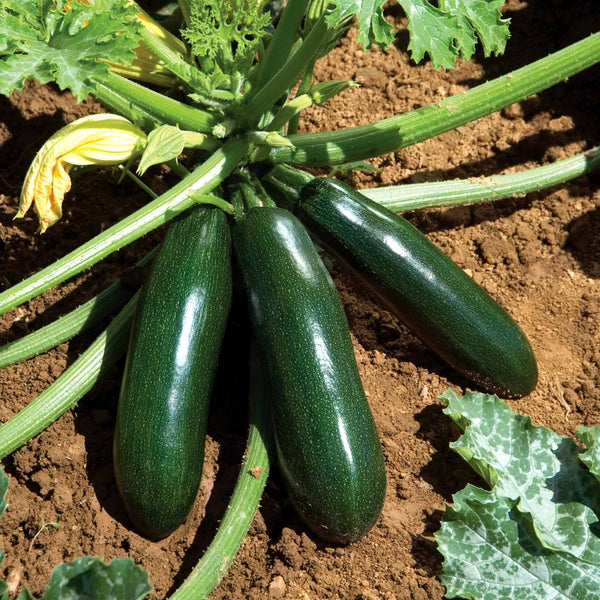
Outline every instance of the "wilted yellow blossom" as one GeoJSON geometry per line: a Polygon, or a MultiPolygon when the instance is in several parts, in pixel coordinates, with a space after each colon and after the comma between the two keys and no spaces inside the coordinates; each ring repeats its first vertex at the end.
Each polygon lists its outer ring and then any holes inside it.
{"type": "MultiPolygon", "coordinates": [[[[106,61],[111,67],[112,71],[128,78],[168,87],[176,84],[176,79],[171,72],[165,65],[148,47],[145,43],[141,42],[136,49],[136,58],[128,65],[106,61]]],[[[154,36],[162,40],[175,52],[185,55],[187,51],[184,43],[178,38],[165,29],[139,7],[138,17],[146,29],[154,36]]],[[[136,3],[128,0],[127,4],[132,5],[136,3]]]]}
{"type": "Polygon", "coordinates": [[[15,218],[22,217],[33,204],[40,223],[39,231],[42,232],[59,220],[62,214],[62,203],[65,195],[71,187],[70,171],[73,165],[115,165],[126,161],[140,153],[145,145],[146,137],[143,131],[123,117],[111,114],[97,114],[81,118],[65,126],[47,140],[36,156],[27,173],[22,191],[18,213],[15,218]]]}
{"type": "Polygon", "coordinates": [[[181,40],[163,27],[157,22],[147,13],[141,9],[137,15],[140,20],[146,29],[155,36],[163,40],[175,51],[185,55],[187,51],[186,46],[181,40]]]}
{"type": "Polygon", "coordinates": [[[127,78],[152,84],[165,87],[171,87],[176,83],[176,79],[168,68],[164,65],[163,61],[156,57],[142,41],[135,50],[136,56],[130,65],[127,65],[106,61],[110,66],[112,71],[127,78]]]}

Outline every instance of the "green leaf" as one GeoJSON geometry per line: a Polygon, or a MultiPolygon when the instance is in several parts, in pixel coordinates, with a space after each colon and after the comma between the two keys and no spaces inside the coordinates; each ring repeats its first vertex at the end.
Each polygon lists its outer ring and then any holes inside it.
{"type": "MultiPolygon", "coordinates": [[[[415,62],[421,61],[427,53],[430,57],[435,67],[452,68],[455,60],[459,56],[469,60],[474,53],[478,37],[481,42],[486,56],[503,52],[509,34],[508,29],[509,19],[502,19],[499,8],[504,4],[504,0],[440,0],[436,3],[431,0],[397,0],[407,14],[410,39],[408,48],[415,62]]],[[[345,18],[354,15],[358,18],[357,42],[368,50],[374,42],[385,49],[394,41],[393,27],[385,20],[382,10],[383,0],[337,0],[333,9],[326,19],[328,24],[332,29],[345,18]]]]}
{"type": "Polygon", "coordinates": [[[600,479],[600,427],[588,427],[580,426],[575,433],[578,438],[588,447],[587,451],[579,455],[579,459],[585,464],[593,475],[598,479],[600,479]]]}
{"type": "MultiPolygon", "coordinates": [[[[252,67],[252,63],[261,43],[271,19],[269,12],[262,10],[262,3],[251,0],[192,0],[190,14],[190,27],[181,31],[183,37],[191,46],[192,51],[198,58],[203,70],[212,78],[216,78],[221,86],[223,74],[234,76],[238,75],[247,76],[252,67]]],[[[213,85],[217,85],[216,80],[213,85]]]]}
{"type": "Polygon", "coordinates": [[[137,17],[135,5],[127,6],[120,0],[94,0],[89,7],[80,0],[1,0],[0,7],[0,93],[8,95],[14,90],[22,89],[25,79],[34,78],[43,83],[55,81],[61,89],[70,89],[79,101],[94,93],[94,77],[101,78],[109,71],[109,66],[100,59],[129,65],[135,56],[134,50],[140,39],[139,33],[141,25],[137,17]]]}
{"type": "Polygon", "coordinates": [[[357,42],[368,50],[374,43],[385,49],[390,46],[394,39],[394,28],[385,20],[382,8],[385,0],[336,0],[334,9],[327,15],[327,23],[331,29],[335,29],[339,23],[351,16],[356,15],[358,19],[358,25],[357,42]]]}
{"type": "MultiPolygon", "coordinates": [[[[473,28],[482,44],[485,56],[503,53],[509,36],[509,27],[510,19],[503,19],[500,10],[506,0],[440,0],[440,8],[457,16],[463,21],[463,28],[467,30],[473,28]]],[[[463,56],[469,59],[470,56],[463,56]]]]}
{"type": "Polygon", "coordinates": [[[516,502],[520,511],[530,514],[537,534],[542,544],[549,549],[561,550],[590,563],[600,564],[600,539],[590,532],[590,525],[599,521],[593,511],[600,509],[600,482],[579,464],[579,449],[570,438],[560,436],[547,428],[533,425],[530,418],[516,414],[503,402],[494,396],[470,392],[461,398],[449,390],[440,397],[448,406],[444,411],[466,432],[450,446],[482,475],[497,495],[516,502]]]}
{"type": "Polygon", "coordinates": [[[504,0],[440,0],[438,8],[426,0],[397,0],[408,16],[408,27],[410,34],[410,42],[408,48],[415,62],[421,61],[427,53],[430,57],[434,67],[452,68],[456,57],[460,56],[467,60],[471,58],[475,50],[478,36],[482,43],[485,55],[503,52],[509,33],[508,28],[509,20],[502,19],[498,8],[504,4],[504,0]]]}
{"type": "Polygon", "coordinates": [[[137,600],[142,598],[152,591],[152,587],[149,583],[148,573],[136,566],[130,558],[114,559],[107,565],[99,558],[85,556],[75,560],[71,563],[63,563],[54,569],[49,583],[44,593],[42,600],[137,600]]]}
{"type": "Polygon", "coordinates": [[[465,23],[463,19],[451,13],[443,11],[435,7],[426,0],[397,0],[407,14],[410,37],[408,48],[414,61],[419,63],[427,53],[432,60],[434,68],[442,67],[446,69],[452,68],[456,57],[460,55],[467,59],[473,55],[476,45],[476,37],[472,30],[465,28],[465,23]]]}
{"type": "Polygon", "coordinates": [[[185,145],[185,136],[183,131],[176,127],[168,125],[162,125],[150,132],[147,139],[147,143],[138,166],[137,172],[140,176],[151,166],[175,159],[182,153],[185,145]]]}
{"type": "Polygon", "coordinates": [[[446,598],[465,598],[473,600],[587,600],[600,596],[600,567],[587,563],[567,553],[555,552],[544,547],[538,539],[530,516],[519,511],[517,507],[517,501],[469,485],[453,497],[454,505],[447,507],[441,528],[436,534],[439,549],[445,558],[439,579],[447,588],[446,598]]]}

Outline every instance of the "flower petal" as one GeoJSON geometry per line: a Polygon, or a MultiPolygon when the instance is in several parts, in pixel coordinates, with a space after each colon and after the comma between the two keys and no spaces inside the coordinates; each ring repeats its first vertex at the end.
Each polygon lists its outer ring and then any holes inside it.
{"type": "Polygon", "coordinates": [[[109,114],[96,114],[79,119],[64,127],[47,140],[38,153],[27,172],[16,217],[22,217],[33,204],[40,221],[40,232],[44,231],[61,217],[63,197],[71,189],[70,171],[73,165],[112,165],[124,162],[138,154],[146,143],[146,137],[143,131],[123,117],[109,114]]]}

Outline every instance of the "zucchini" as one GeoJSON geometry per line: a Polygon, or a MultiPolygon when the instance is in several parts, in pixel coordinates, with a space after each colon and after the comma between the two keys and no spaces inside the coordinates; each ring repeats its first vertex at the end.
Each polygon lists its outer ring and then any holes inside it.
{"type": "Polygon", "coordinates": [[[150,539],[160,539],[168,535],[184,521],[196,497],[202,471],[209,400],[220,347],[230,306],[232,289],[230,231],[225,215],[220,209],[197,207],[172,223],[144,287],[133,326],[118,406],[114,443],[114,461],[117,484],[128,513],[136,529],[150,539]]]}
{"type": "Polygon", "coordinates": [[[530,393],[536,385],[538,373],[536,361],[531,347],[523,332],[507,312],[457,265],[405,219],[380,206],[345,184],[328,178],[315,178],[302,188],[295,213],[325,247],[349,267],[397,318],[404,323],[428,346],[454,368],[483,389],[507,397],[519,397],[530,393]]]}
{"type": "Polygon", "coordinates": [[[356,540],[369,531],[378,518],[384,501],[386,481],[384,460],[376,427],[360,380],[344,310],[335,286],[301,223],[288,211],[274,207],[258,207],[249,209],[233,228],[234,247],[247,292],[253,330],[266,368],[271,389],[271,407],[279,468],[293,503],[307,524],[319,535],[329,541],[344,543],[356,540]]]}

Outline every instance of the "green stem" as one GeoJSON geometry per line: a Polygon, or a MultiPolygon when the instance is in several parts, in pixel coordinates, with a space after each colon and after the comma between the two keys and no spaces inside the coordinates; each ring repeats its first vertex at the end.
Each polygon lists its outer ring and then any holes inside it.
{"type": "Polygon", "coordinates": [[[173,172],[183,180],[190,175],[190,172],[185,166],[178,162],[177,158],[173,158],[175,159],[170,160],[165,163],[173,172]]]}
{"type": "MultiPolygon", "coordinates": [[[[96,91],[94,95],[100,102],[128,117],[128,111],[140,115],[146,115],[145,119],[156,123],[176,125],[183,129],[209,133],[218,122],[217,117],[208,112],[186,105],[118,75],[109,72],[105,78],[95,80],[96,91]]],[[[143,122],[139,124],[147,128],[143,122]]]]}
{"type": "Polygon", "coordinates": [[[285,164],[278,164],[262,177],[262,182],[266,187],[267,191],[275,198],[277,204],[291,211],[294,211],[300,199],[300,194],[303,187],[311,181],[314,177],[308,173],[285,164]]]}
{"type": "Polygon", "coordinates": [[[141,38],[155,55],[163,61],[166,67],[182,81],[192,87],[197,77],[196,72],[196,68],[190,64],[182,54],[173,48],[164,40],[157,37],[146,28],[144,26],[141,31],[141,38]]]}
{"type": "Polygon", "coordinates": [[[155,192],[130,170],[122,165],[118,165],[118,169],[122,172],[122,174],[128,177],[133,181],[143,190],[147,193],[153,198],[157,198],[159,196],[155,192]]]}
{"type": "Polygon", "coordinates": [[[248,143],[243,140],[230,140],[182,181],[156,199],[49,266],[0,294],[0,315],[55,285],[90,267],[105,257],[165,223],[194,204],[194,193],[205,194],[210,192],[226,178],[237,165],[248,150],[248,143]]]}
{"type": "Polygon", "coordinates": [[[73,407],[120,358],[126,351],[131,323],[137,303],[138,292],[126,306],[80,357],[70,366],[45,390],[34,400],[11,418],[0,426],[0,458],[3,458],[17,449],[42,431],[69,409],[73,407]]]}
{"type": "Polygon", "coordinates": [[[600,168],[600,148],[596,147],[588,151],[554,163],[520,172],[473,180],[462,180],[413,184],[360,190],[364,195],[395,212],[400,212],[432,207],[452,206],[499,199],[538,191],[567,181],[600,168]]]}
{"type": "Polygon", "coordinates": [[[199,562],[192,572],[176,592],[171,596],[169,600],[200,600],[206,598],[217,586],[226,573],[234,559],[249,529],[259,504],[266,482],[269,470],[269,451],[271,440],[267,395],[267,385],[262,371],[255,356],[251,361],[250,427],[247,445],[237,482],[228,506],[214,538],[199,562]]]}
{"type": "MultiPolygon", "coordinates": [[[[314,58],[304,72],[303,78],[298,89],[295,100],[298,100],[302,95],[307,93],[311,86],[313,73],[316,60],[314,58]]],[[[299,124],[299,112],[290,119],[288,127],[288,136],[297,133],[299,124]]]]}
{"type": "Polygon", "coordinates": [[[295,98],[291,100],[281,107],[273,119],[265,128],[270,131],[276,131],[282,128],[287,121],[291,121],[296,116],[303,110],[309,107],[313,104],[322,104],[349,87],[354,87],[358,85],[351,81],[330,80],[309,87],[306,93],[301,93],[302,83],[295,98]]]}
{"type": "Polygon", "coordinates": [[[282,68],[289,56],[292,47],[299,33],[301,23],[307,9],[310,0],[289,0],[284,9],[268,47],[257,77],[257,89],[259,89],[277,73],[282,68]]]}
{"type": "MultiPolygon", "coordinates": [[[[118,280],[94,297],[69,313],[39,329],[0,348],[0,369],[27,359],[42,353],[63,343],[82,332],[93,327],[122,307],[133,296],[134,292],[130,287],[123,284],[122,280],[118,280]]],[[[159,248],[155,248],[137,263],[136,267],[141,268],[150,263],[159,248]]]]}
{"type": "Polygon", "coordinates": [[[145,130],[149,131],[163,124],[160,118],[148,110],[143,108],[128,97],[116,91],[102,82],[96,82],[94,96],[101,103],[111,111],[127,118],[145,130]]]}
{"type": "Polygon", "coordinates": [[[246,125],[254,125],[258,123],[262,115],[274,106],[277,101],[288,91],[302,74],[308,63],[315,58],[319,51],[321,42],[328,29],[324,19],[321,18],[300,46],[287,60],[281,68],[250,100],[248,104],[243,106],[241,117],[246,125]]]}
{"type": "Polygon", "coordinates": [[[242,219],[245,215],[246,210],[244,204],[243,195],[241,190],[237,184],[233,181],[229,180],[227,186],[226,184],[226,189],[229,200],[233,208],[233,215],[236,222],[242,219]]]}
{"type": "Polygon", "coordinates": [[[276,205],[274,201],[265,190],[260,181],[254,174],[246,170],[239,170],[236,174],[233,188],[237,187],[241,192],[246,210],[259,207],[275,207],[276,205]]]}
{"type": "Polygon", "coordinates": [[[233,206],[225,200],[215,195],[211,194],[194,194],[194,200],[199,204],[208,204],[217,207],[222,210],[228,214],[233,214],[234,210],[233,206]]]}
{"type": "Polygon", "coordinates": [[[202,150],[212,152],[219,148],[222,144],[213,137],[205,134],[183,130],[184,138],[184,146],[189,149],[202,150]]]}
{"type": "Polygon", "coordinates": [[[313,101],[311,96],[305,93],[303,93],[298,95],[292,100],[288,102],[278,111],[273,119],[265,128],[271,131],[277,131],[283,128],[287,122],[295,119],[301,111],[313,105],[313,101]]]}
{"type": "Polygon", "coordinates": [[[430,105],[368,125],[336,131],[288,136],[295,148],[282,147],[270,149],[269,159],[274,162],[287,162],[316,166],[348,163],[388,153],[412,145],[473,121],[561,82],[600,61],[600,33],[596,33],[559,51],[511,73],[480,85],[464,93],[449,97],[436,104],[430,105]]]}
{"type": "MultiPolygon", "coordinates": [[[[395,212],[403,212],[427,208],[462,205],[494,200],[521,195],[555,186],[600,168],[600,147],[595,147],[587,151],[551,164],[529,169],[525,171],[484,178],[400,185],[360,190],[363,195],[395,212]]],[[[299,202],[302,188],[313,179],[312,175],[284,164],[276,166],[263,176],[262,181],[279,205],[293,211],[299,202]]]]}
{"type": "Polygon", "coordinates": [[[178,0],[179,7],[183,16],[186,26],[189,27],[190,25],[190,0],[178,0]]]}

